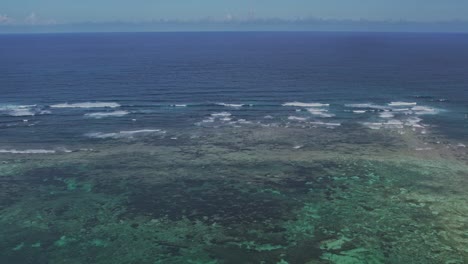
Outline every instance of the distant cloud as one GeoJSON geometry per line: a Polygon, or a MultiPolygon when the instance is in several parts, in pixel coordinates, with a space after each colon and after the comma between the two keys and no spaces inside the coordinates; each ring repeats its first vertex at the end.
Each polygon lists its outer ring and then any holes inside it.
{"type": "Polygon", "coordinates": [[[36,25],[54,25],[58,23],[55,20],[51,19],[45,19],[37,16],[35,12],[31,12],[24,20],[24,24],[29,25],[35,26],[36,25]]]}
{"type": "Polygon", "coordinates": [[[14,22],[13,19],[6,15],[4,15],[0,14],[0,25],[11,24],[14,22]]]}
{"type": "Polygon", "coordinates": [[[37,18],[36,14],[33,12],[28,16],[26,17],[25,22],[26,24],[35,25],[36,25],[38,19],[37,18]]]}
{"type": "Polygon", "coordinates": [[[128,22],[127,21],[88,22],[66,23],[58,23],[54,20],[45,19],[33,12],[23,19],[13,19],[6,15],[0,15],[0,32],[81,32],[156,31],[274,31],[373,31],[386,32],[390,31],[397,32],[468,32],[468,21],[457,20],[433,22],[425,22],[401,20],[330,19],[307,17],[300,17],[291,19],[279,18],[261,18],[256,16],[254,10],[245,15],[237,15],[230,13],[216,17],[207,17],[196,19],[164,19],[128,22]]]}
{"type": "Polygon", "coordinates": [[[230,14],[226,14],[226,16],[224,18],[225,21],[231,21],[235,18],[234,17],[233,15],[229,13],[230,14]]]}

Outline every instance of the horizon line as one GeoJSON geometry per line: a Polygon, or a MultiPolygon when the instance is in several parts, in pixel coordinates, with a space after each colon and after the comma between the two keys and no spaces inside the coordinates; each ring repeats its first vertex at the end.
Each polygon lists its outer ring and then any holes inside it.
{"type": "Polygon", "coordinates": [[[468,30],[466,31],[395,31],[384,31],[362,30],[277,30],[271,29],[273,30],[187,30],[149,31],[72,31],[50,32],[1,32],[0,30],[0,35],[44,35],[51,34],[49,35],[83,34],[130,34],[153,33],[352,33],[386,34],[451,34],[464,35],[468,34],[468,30]]]}

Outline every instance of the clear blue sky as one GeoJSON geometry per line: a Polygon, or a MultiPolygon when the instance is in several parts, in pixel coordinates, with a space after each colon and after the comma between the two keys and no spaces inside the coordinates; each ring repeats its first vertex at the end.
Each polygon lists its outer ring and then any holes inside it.
{"type": "Polygon", "coordinates": [[[225,18],[230,16],[237,17],[246,17],[249,13],[258,18],[287,18],[308,17],[346,19],[358,19],[383,20],[392,19],[397,20],[434,21],[445,20],[468,19],[468,0],[249,0],[127,0],[0,0],[0,14],[3,18],[4,24],[7,19],[18,22],[25,21],[26,17],[34,13],[32,19],[41,20],[54,20],[61,23],[93,21],[97,22],[118,20],[123,21],[140,21],[152,19],[197,19],[206,17],[225,18]]]}

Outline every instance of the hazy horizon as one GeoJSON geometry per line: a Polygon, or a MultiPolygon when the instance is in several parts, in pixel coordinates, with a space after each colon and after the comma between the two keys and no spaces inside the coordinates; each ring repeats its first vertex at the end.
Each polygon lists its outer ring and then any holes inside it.
{"type": "Polygon", "coordinates": [[[227,21],[223,20],[208,19],[190,20],[185,21],[179,20],[163,20],[132,22],[120,21],[98,22],[61,23],[43,24],[0,24],[0,34],[11,33],[63,33],[96,32],[171,32],[238,31],[308,31],[338,32],[340,31],[349,32],[417,32],[464,33],[468,32],[468,21],[445,21],[435,22],[395,21],[354,20],[346,19],[341,20],[333,19],[323,19],[315,18],[291,20],[270,18],[271,19],[257,19],[243,20],[239,19],[227,21]]]}
{"type": "Polygon", "coordinates": [[[318,0],[314,1],[296,0],[286,2],[277,0],[267,2],[259,1],[220,1],[206,0],[201,2],[161,1],[140,0],[132,2],[121,0],[114,1],[104,0],[97,2],[62,0],[20,1],[4,0],[0,5],[0,33],[57,32],[98,32],[131,31],[327,31],[383,31],[468,32],[468,21],[465,14],[468,13],[468,3],[456,0],[442,2],[433,0],[425,1],[416,0],[408,1],[399,0],[390,2],[382,0],[366,1],[348,1],[338,0],[328,1],[318,0]]]}

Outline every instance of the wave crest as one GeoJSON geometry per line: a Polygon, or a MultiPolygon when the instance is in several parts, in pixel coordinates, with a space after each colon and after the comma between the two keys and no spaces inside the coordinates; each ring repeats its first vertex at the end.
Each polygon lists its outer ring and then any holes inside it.
{"type": "Polygon", "coordinates": [[[299,107],[328,107],[329,105],[330,104],[316,103],[312,103],[294,102],[289,102],[282,104],[282,106],[299,107]]]}
{"type": "Polygon", "coordinates": [[[109,117],[121,117],[129,114],[129,112],[127,111],[116,111],[112,112],[103,112],[89,113],[84,115],[87,117],[89,117],[99,119],[109,117]]]}
{"type": "Polygon", "coordinates": [[[159,129],[144,129],[142,130],[126,131],[122,131],[111,133],[105,133],[99,132],[91,133],[87,133],[86,136],[90,138],[103,139],[131,139],[137,137],[153,135],[158,134],[164,134],[167,132],[166,131],[159,129]]]}
{"type": "Polygon", "coordinates": [[[83,103],[76,103],[68,104],[70,103],[65,103],[50,105],[51,108],[117,108],[121,106],[120,104],[113,102],[85,102],[83,103]]]}

